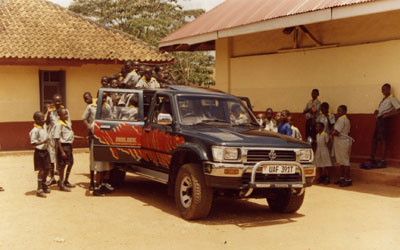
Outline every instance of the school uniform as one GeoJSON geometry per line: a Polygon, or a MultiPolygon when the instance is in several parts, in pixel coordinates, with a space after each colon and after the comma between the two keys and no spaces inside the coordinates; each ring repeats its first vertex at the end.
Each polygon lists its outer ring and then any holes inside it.
{"type": "Polygon", "coordinates": [[[302,140],[302,136],[298,128],[292,125],[291,128],[292,132],[292,136],[297,139],[302,140]]]}
{"type": "Polygon", "coordinates": [[[265,130],[274,132],[278,132],[277,124],[276,120],[272,119],[271,120],[265,119],[265,128],[264,128],[265,130]]]}
{"type": "MultiPolygon", "coordinates": [[[[56,162],[56,142],[54,138],[55,129],[56,125],[58,122],[59,118],[58,113],[56,108],[55,107],[52,109],[48,110],[47,114],[46,112],[46,117],[49,116],[49,120],[50,120],[49,124],[47,126],[47,130],[49,137],[48,149],[51,163],[55,164],[56,162]]],[[[69,112],[66,108],[68,116],[68,121],[71,125],[70,114],[69,116],[69,112]]],[[[65,108],[62,104],[59,108],[65,108]]]]}
{"type": "Polygon", "coordinates": [[[339,135],[335,136],[334,137],[334,152],[335,158],[337,163],[344,166],[350,166],[350,160],[351,148],[353,141],[353,139],[349,136],[350,130],[351,125],[349,120],[346,115],[342,115],[336,122],[334,126],[334,129],[339,132],[339,135]]]}
{"type": "Polygon", "coordinates": [[[67,156],[66,159],[63,158],[60,149],[57,150],[57,154],[58,160],[60,165],[73,165],[74,161],[73,154],[72,144],[74,140],[74,133],[72,129],[71,124],[69,121],[58,120],[58,122],[55,127],[54,138],[60,140],[61,146],[63,150],[67,156]]]}
{"type": "Polygon", "coordinates": [[[332,114],[328,114],[328,117],[321,113],[321,115],[320,113],[316,119],[317,124],[319,122],[324,124],[324,130],[328,135],[330,132],[330,126],[334,125],[335,123],[335,116],[332,114]]]}
{"type": "Polygon", "coordinates": [[[331,167],[332,165],[328,144],[329,140],[329,134],[324,131],[322,132],[317,134],[316,139],[317,144],[317,148],[315,153],[314,164],[318,167],[331,167]]]}
{"type": "Polygon", "coordinates": [[[147,81],[145,77],[143,76],[136,85],[135,87],[138,88],[160,88],[160,85],[155,78],[152,77],[150,80],[151,81],[147,81]]]}
{"type": "Polygon", "coordinates": [[[35,146],[34,157],[34,170],[37,171],[44,170],[48,170],[50,167],[50,158],[49,153],[47,149],[48,145],[48,142],[44,143],[48,138],[48,134],[45,128],[35,123],[33,129],[29,132],[30,140],[31,144],[42,143],[44,144],[42,144],[35,146]]]}
{"type": "Polygon", "coordinates": [[[384,141],[386,140],[388,135],[387,134],[387,119],[382,117],[384,116],[382,115],[392,112],[393,110],[397,110],[400,109],[400,104],[398,100],[392,95],[387,96],[389,97],[384,97],[382,101],[380,103],[378,107],[378,113],[375,131],[374,132],[373,138],[378,141],[384,141]]]}
{"type": "Polygon", "coordinates": [[[141,77],[136,71],[137,70],[132,70],[131,72],[127,74],[123,81],[123,82],[125,85],[129,83],[127,82],[132,82],[132,86],[135,86],[139,81],[141,77]]]}
{"type": "Polygon", "coordinates": [[[313,100],[311,99],[306,105],[304,111],[313,109],[312,108],[312,107],[316,107],[316,111],[314,114],[314,115],[308,112],[305,114],[306,120],[306,138],[310,137],[311,136],[315,141],[316,137],[316,132],[315,127],[313,124],[312,120],[315,114],[318,114],[320,109],[321,102],[317,99],[313,100]]]}
{"type": "Polygon", "coordinates": [[[122,107],[120,111],[120,115],[119,119],[122,120],[129,121],[133,121],[137,120],[138,110],[135,106],[132,105],[128,107],[122,107]]]}

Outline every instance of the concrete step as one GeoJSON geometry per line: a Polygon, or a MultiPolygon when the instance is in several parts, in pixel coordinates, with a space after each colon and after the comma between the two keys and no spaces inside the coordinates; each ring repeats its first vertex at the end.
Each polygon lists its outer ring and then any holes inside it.
{"type": "MultiPolygon", "coordinates": [[[[366,170],[364,169],[360,169],[360,163],[351,163],[351,176],[354,184],[358,183],[371,184],[380,184],[392,186],[400,187],[400,168],[398,167],[389,166],[386,168],[366,170]]],[[[331,173],[331,180],[335,181],[339,178],[340,174],[340,167],[337,166],[332,169],[330,173],[331,173]]]]}

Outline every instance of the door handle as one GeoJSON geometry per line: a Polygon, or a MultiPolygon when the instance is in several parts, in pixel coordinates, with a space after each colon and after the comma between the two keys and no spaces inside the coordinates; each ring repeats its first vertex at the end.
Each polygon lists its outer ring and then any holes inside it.
{"type": "Polygon", "coordinates": [[[111,129],[111,126],[109,125],[102,125],[101,124],[100,129],[111,129]]]}

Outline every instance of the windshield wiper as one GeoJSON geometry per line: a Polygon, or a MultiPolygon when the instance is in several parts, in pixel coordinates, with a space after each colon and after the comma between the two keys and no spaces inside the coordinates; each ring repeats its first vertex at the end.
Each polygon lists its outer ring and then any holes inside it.
{"type": "Polygon", "coordinates": [[[201,125],[215,122],[220,123],[230,124],[230,122],[228,121],[217,119],[206,119],[202,120],[199,122],[192,125],[201,125]]]}

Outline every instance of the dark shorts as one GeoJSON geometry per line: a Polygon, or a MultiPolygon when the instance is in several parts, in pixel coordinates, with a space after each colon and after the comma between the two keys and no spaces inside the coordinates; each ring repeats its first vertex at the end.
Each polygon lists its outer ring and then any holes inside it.
{"type": "Polygon", "coordinates": [[[37,171],[45,170],[49,170],[50,166],[50,159],[49,152],[46,150],[41,150],[35,149],[34,154],[34,170],[37,171]]]}
{"type": "Polygon", "coordinates": [[[386,141],[387,137],[387,119],[385,119],[381,117],[380,117],[377,119],[375,131],[374,132],[373,139],[377,141],[386,141]]]}
{"type": "Polygon", "coordinates": [[[73,151],[72,144],[61,144],[62,147],[67,156],[67,157],[65,160],[62,156],[61,151],[62,150],[58,149],[57,156],[58,162],[59,164],[64,166],[67,165],[73,165],[74,161],[73,155],[73,151]]]}

